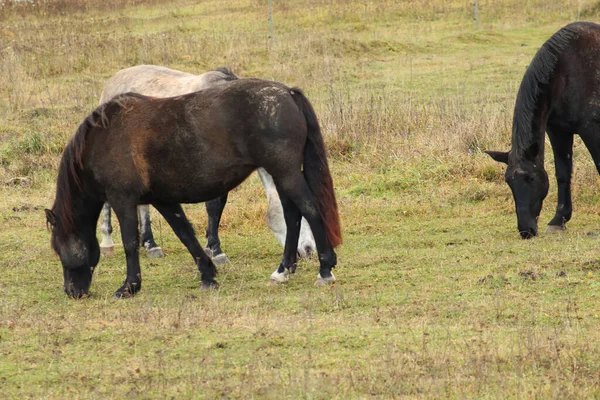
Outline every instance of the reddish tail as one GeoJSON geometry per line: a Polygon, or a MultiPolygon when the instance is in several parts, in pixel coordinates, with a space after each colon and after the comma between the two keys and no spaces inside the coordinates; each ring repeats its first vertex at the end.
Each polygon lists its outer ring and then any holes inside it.
{"type": "Polygon", "coordinates": [[[312,106],[301,90],[297,88],[291,89],[292,96],[305,117],[308,131],[308,135],[304,153],[304,174],[310,188],[318,201],[319,210],[325,226],[326,234],[328,240],[331,246],[335,248],[343,243],[337,203],[332,179],[328,165],[326,151],[317,117],[312,106]]]}

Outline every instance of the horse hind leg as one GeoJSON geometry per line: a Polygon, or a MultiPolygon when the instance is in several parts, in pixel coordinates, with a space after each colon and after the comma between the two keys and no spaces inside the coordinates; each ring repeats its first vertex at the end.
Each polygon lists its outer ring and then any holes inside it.
{"type": "MultiPolygon", "coordinates": [[[[282,205],[279,194],[272,176],[264,168],[259,168],[257,171],[265,189],[268,201],[268,206],[266,220],[269,227],[273,232],[276,238],[282,246],[285,246],[286,238],[286,224],[282,205]]],[[[316,253],[316,244],[308,223],[305,219],[302,219],[301,228],[297,248],[298,256],[302,258],[308,258],[316,253]]]]}
{"type": "Polygon", "coordinates": [[[156,243],[152,233],[150,216],[149,205],[139,205],[138,208],[138,215],[140,223],[140,228],[141,242],[142,246],[146,249],[146,253],[149,258],[162,258],[165,256],[163,251],[156,243]]]}
{"type": "Polygon", "coordinates": [[[201,275],[201,289],[208,289],[217,288],[218,284],[215,278],[217,271],[214,264],[202,248],[197,239],[193,228],[189,222],[180,204],[162,204],[152,204],[161,214],[166,220],[174,231],[177,236],[186,247],[192,256],[198,268],[201,275]]]}
{"type": "Polygon", "coordinates": [[[218,233],[219,226],[222,213],[227,202],[228,194],[227,192],[225,195],[209,201],[205,203],[205,205],[208,217],[208,226],[206,232],[207,244],[204,250],[216,266],[229,263],[230,261],[227,256],[222,250],[220,240],[218,233]]]}
{"type": "Polygon", "coordinates": [[[315,285],[320,286],[329,285],[334,283],[336,279],[332,272],[337,262],[336,255],[326,236],[325,227],[323,220],[320,213],[316,199],[304,177],[300,172],[290,174],[287,176],[280,176],[276,181],[283,191],[293,202],[300,211],[302,215],[308,222],[313,233],[319,258],[320,266],[319,274],[315,285]]]}
{"type": "Polygon", "coordinates": [[[277,186],[277,190],[281,203],[286,226],[286,235],[282,260],[277,270],[272,273],[270,280],[270,284],[277,284],[286,283],[289,279],[290,273],[294,273],[296,268],[298,242],[300,233],[301,213],[298,208],[281,187],[277,186]]]}
{"type": "Polygon", "coordinates": [[[115,246],[112,237],[111,212],[111,208],[109,203],[105,202],[101,213],[102,217],[101,230],[102,237],[102,241],[100,247],[101,254],[109,256],[115,254],[115,246]]]}

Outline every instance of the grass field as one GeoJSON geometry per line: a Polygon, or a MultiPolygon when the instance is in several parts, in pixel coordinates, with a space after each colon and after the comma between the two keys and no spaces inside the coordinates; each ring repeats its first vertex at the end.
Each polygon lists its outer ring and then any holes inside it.
{"type": "MultiPolygon", "coordinates": [[[[556,398],[600,398],[600,268],[599,179],[583,143],[576,139],[574,181],[574,215],[565,233],[523,241],[518,238],[512,195],[503,180],[503,169],[481,151],[509,149],[514,96],[526,67],[541,44],[560,27],[578,18],[599,21],[600,2],[581,0],[480,0],[480,22],[476,31],[472,2],[454,0],[376,1],[322,0],[273,1],[274,39],[269,39],[267,0],[193,1],[120,1],[44,0],[32,4],[0,2],[0,397],[13,398],[556,398]],[[132,299],[117,301],[110,298],[126,276],[123,250],[100,260],[89,297],[78,302],[63,295],[61,264],[50,248],[43,209],[52,205],[60,153],[80,122],[97,104],[103,84],[116,70],[141,63],[156,64],[198,73],[227,64],[239,76],[272,79],[303,88],[319,115],[330,155],[346,242],[338,251],[337,284],[327,288],[312,287],[318,268],[316,260],[303,261],[287,286],[267,286],[269,275],[279,263],[282,251],[264,222],[266,202],[259,180],[254,176],[232,193],[222,221],[222,243],[232,263],[220,268],[218,291],[199,292],[199,277],[187,252],[157,213],[152,214],[157,240],[168,256],[157,261],[142,257],[143,291],[132,299]]],[[[539,223],[549,222],[557,202],[550,147],[545,165],[551,177],[551,187],[539,223]]],[[[198,233],[203,233],[206,221],[203,205],[189,205],[185,208],[198,233]]]]}

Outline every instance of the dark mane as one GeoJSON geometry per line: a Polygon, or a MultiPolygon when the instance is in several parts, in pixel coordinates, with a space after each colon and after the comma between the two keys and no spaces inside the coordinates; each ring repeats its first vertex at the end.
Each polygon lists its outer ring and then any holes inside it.
{"type": "Polygon", "coordinates": [[[535,142],[536,138],[532,128],[532,121],[538,105],[539,99],[544,93],[545,87],[553,75],[559,55],[569,44],[572,40],[578,37],[581,23],[573,23],[562,28],[543,44],[532,60],[525,73],[518,92],[514,111],[512,139],[512,149],[516,158],[521,159],[525,151],[535,142]]]}
{"type": "Polygon", "coordinates": [[[63,244],[69,236],[77,231],[73,216],[73,195],[77,192],[82,190],[81,174],[83,169],[83,160],[86,150],[86,140],[89,132],[96,127],[105,127],[109,126],[110,115],[122,107],[122,101],[126,98],[143,96],[128,93],[123,95],[118,95],[110,101],[97,107],[80,125],[64,150],[58,172],[56,195],[52,210],[56,219],[56,224],[61,229],[54,229],[56,241],[63,244]]]}
{"type": "MultiPolygon", "coordinates": [[[[96,109],[92,114],[96,112],[100,112],[102,114],[106,114],[108,109],[114,109],[115,105],[122,107],[125,100],[133,98],[136,99],[152,99],[156,97],[153,97],[144,95],[134,92],[128,92],[124,93],[118,94],[111,99],[106,103],[104,109],[102,105],[96,109]]],[[[92,116],[90,115],[88,118],[92,116]]]]}
{"type": "Polygon", "coordinates": [[[232,72],[229,68],[225,67],[219,67],[214,70],[222,73],[226,76],[225,79],[227,81],[231,81],[239,79],[239,77],[232,72]]]}

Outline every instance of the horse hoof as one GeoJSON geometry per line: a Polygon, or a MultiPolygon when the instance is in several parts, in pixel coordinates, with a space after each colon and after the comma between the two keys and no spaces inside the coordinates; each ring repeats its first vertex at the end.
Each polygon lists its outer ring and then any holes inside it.
{"type": "Polygon", "coordinates": [[[113,245],[114,246],[102,247],[101,245],[100,250],[102,255],[107,256],[111,256],[115,254],[115,246],[113,245]]]}
{"type": "Polygon", "coordinates": [[[331,276],[326,278],[322,278],[320,274],[319,274],[317,279],[314,284],[314,285],[318,287],[323,286],[329,286],[334,284],[336,280],[335,276],[331,272],[331,276]]]}
{"type": "Polygon", "coordinates": [[[270,277],[269,284],[272,285],[277,285],[287,283],[289,280],[290,270],[286,268],[281,274],[277,270],[272,273],[270,277]]]}
{"type": "Polygon", "coordinates": [[[548,233],[558,233],[566,231],[566,226],[564,225],[548,225],[545,232],[548,233]]]}
{"type": "Polygon", "coordinates": [[[214,290],[219,288],[219,283],[213,280],[214,281],[202,281],[200,286],[200,290],[214,290]]]}
{"type": "Polygon", "coordinates": [[[158,247],[149,248],[146,253],[148,258],[163,258],[166,256],[165,255],[161,248],[157,246],[158,247]]]}
{"type": "Polygon", "coordinates": [[[135,295],[130,292],[130,291],[127,290],[123,291],[119,290],[113,294],[113,300],[119,300],[124,299],[131,298],[135,295]]]}
{"type": "Polygon", "coordinates": [[[230,263],[230,261],[224,252],[214,257],[212,257],[212,260],[215,266],[226,264],[230,263]]]}

